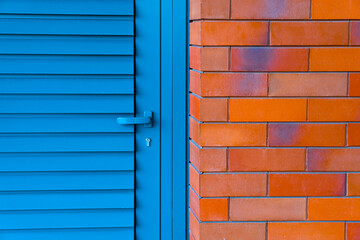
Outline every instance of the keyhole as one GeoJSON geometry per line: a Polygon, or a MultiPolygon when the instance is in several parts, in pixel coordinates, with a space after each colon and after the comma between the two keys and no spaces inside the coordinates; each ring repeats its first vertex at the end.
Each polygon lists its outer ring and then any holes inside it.
{"type": "Polygon", "coordinates": [[[149,147],[150,147],[151,138],[147,137],[149,138],[144,139],[146,140],[146,146],[149,147]]]}

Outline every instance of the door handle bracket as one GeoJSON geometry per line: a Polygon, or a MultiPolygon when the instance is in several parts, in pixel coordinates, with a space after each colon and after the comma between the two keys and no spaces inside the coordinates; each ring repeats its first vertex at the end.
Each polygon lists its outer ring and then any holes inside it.
{"type": "Polygon", "coordinates": [[[142,117],[135,117],[121,118],[117,118],[117,124],[125,125],[129,125],[142,124],[146,127],[149,128],[151,128],[153,124],[153,112],[151,111],[144,111],[144,116],[142,117]]]}

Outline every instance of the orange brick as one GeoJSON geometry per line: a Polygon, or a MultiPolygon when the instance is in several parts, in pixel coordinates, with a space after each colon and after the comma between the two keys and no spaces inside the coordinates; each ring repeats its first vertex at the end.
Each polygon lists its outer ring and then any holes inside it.
{"type": "Polygon", "coordinates": [[[267,179],[266,174],[204,174],[200,176],[200,184],[201,188],[200,192],[202,197],[210,197],[249,196],[265,196],[266,192],[266,183],[267,179]]]}
{"type": "Polygon", "coordinates": [[[360,121],[360,99],[351,99],[343,98],[341,99],[309,99],[309,121],[333,121],[331,122],[340,121],[360,121]]]}
{"type": "Polygon", "coordinates": [[[202,19],[225,19],[229,18],[230,10],[230,0],[190,0],[190,18],[191,20],[202,19]]]}
{"type": "Polygon", "coordinates": [[[291,124],[285,123],[283,124],[269,124],[269,129],[268,133],[269,137],[269,145],[272,146],[338,146],[345,146],[345,124],[291,124]]]}
{"type": "Polygon", "coordinates": [[[189,166],[189,185],[193,188],[195,192],[199,195],[200,191],[200,175],[196,170],[190,163],[189,166]]]}
{"type": "Polygon", "coordinates": [[[350,29],[350,45],[360,45],[360,22],[358,21],[356,22],[351,22],[350,29]]]}
{"type": "Polygon", "coordinates": [[[360,18],[360,0],[340,0],[342,1],[336,0],[313,0],[312,3],[312,18],[315,19],[355,19],[360,18]]]}
{"type": "Polygon", "coordinates": [[[346,239],[349,240],[360,240],[360,223],[347,223],[347,232],[346,237],[347,235],[346,239]]]}
{"type": "Polygon", "coordinates": [[[314,239],[320,240],[324,239],[329,240],[340,240],[344,239],[345,225],[344,223],[334,222],[297,222],[293,223],[279,222],[270,222],[268,228],[268,232],[269,240],[316,240],[314,239]]]}
{"type": "Polygon", "coordinates": [[[275,122],[288,121],[306,121],[307,115],[307,99],[266,99],[231,99],[229,105],[229,113],[230,121],[235,122],[270,122],[277,121],[275,122]]]}
{"type": "Polygon", "coordinates": [[[308,209],[308,219],[312,221],[360,221],[360,198],[309,198],[308,209]]]}
{"type": "Polygon", "coordinates": [[[360,124],[348,124],[347,134],[348,138],[347,137],[348,142],[348,146],[360,146],[360,124]]]}
{"type": "Polygon", "coordinates": [[[197,122],[194,118],[190,117],[189,118],[189,137],[194,141],[199,144],[200,142],[200,123],[197,122]]]}
{"type": "Polygon", "coordinates": [[[301,171],[305,170],[305,149],[291,148],[288,149],[284,148],[274,149],[268,148],[254,149],[250,149],[229,149],[229,171],[301,171]]]}
{"type": "Polygon", "coordinates": [[[360,96],[360,74],[350,74],[349,79],[349,96],[360,96]]]}
{"type": "Polygon", "coordinates": [[[348,45],[349,22],[312,22],[306,21],[308,22],[271,22],[271,34],[270,41],[271,45],[348,45]]]}
{"type": "Polygon", "coordinates": [[[343,148],[341,149],[309,149],[307,154],[308,158],[308,165],[309,171],[341,171],[339,172],[348,171],[360,171],[360,149],[343,148]]]}
{"type": "Polygon", "coordinates": [[[269,195],[272,196],[344,196],[345,192],[345,174],[269,174],[269,195]]]}
{"type": "Polygon", "coordinates": [[[192,211],[189,208],[189,228],[191,232],[194,237],[195,240],[199,240],[200,238],[200,225],[198,221],[192,211]]]}
{"type": "Polygon", "coordinates": [[[190,44],[220,46],[229,45],[268,45],[268,32],[269,28],[267,22],[221,22],[217,21],[215,22],[194,22],[190,23],[190,44]]]}
{"type": "Polygon", "coordinates": [[[222,239],[231,240],[239,240],[239,237],[241,237],[241,240],[253,240],[258,239],[260,240],[265,239],[266,227],[265,223],[247,223],[200,223],[200,236],[202,240],[224,240],[222,239]]]}
{"type": "Polygon", "coordinates": [[[231,18],[236,19],[309,19],[310,13],[310,0],[294,0],[290,1],[286,0],[278,0],[275,2],[272,0],[232,0],[231,5],[231,18]]]}
{"type": "Polygon", "coordinates": [[[273,221],[286,220],[290,221],[297,220],[306,220],[306,198],[253,198],[249,199],[239,198],[234,198],[230,200],[230,221],[273,221]]]}
{"type": "Polygon", "coordinates": [[[194,166],[202,172],[217,172],[226,171],[227,165],[227,150],[225,149],[209,149],[201,148],[197,147],[194,143],[190,142],[190,160],[194,166]]]}
{"type": "Polygon", "coordinates": [[[200,211],[201,209],[200,216],[200,221],[227,221],[228,219],[229,206],[228,203],[229,202],[227,198],[218,198],[214,199],[200,199],[200,211]]]}
{"type": "Polygon", "coordinates": [[[229,67],[228,63],[229,55],[229,49],[227,48],[212,48],[194,47],[190,47],[190,68],[202,71],[228,71],[229,67]]]}
{"type": "Polygon", "coordinates": [[[231,71],[247,71],[251,72],[264,71],[308,71],[308,62],[309,50],[305,48],[279,48],[257,47],[249,47],[245,48],[231,48],[231,71]]]}
{"type": "Polygon", "coordinates": [[[360,71],[360,48],[312,48],[310,51],[310,70],[313,71],[360,71]]]}
{"type": "Polygon", "coordinates": [[[194,191],[190,188],[189,191],[189,206],[196,217],[201,221],[227,221],[228,219],[229,207],[229,202],[228,198],[202,199],[199,198],[194,191]]]}
{"type": "Polygon", "coordinates": [[[219,97],[224,96],[267,96],[267,74],[261,73],[205,73],[201,74],[193,71],[191,71],[190,76],[190,90],[198,95],[206,97],[209,96],[219,97]]]}
{"type": "Polygon", "coordinates": [[[285,73],[281,74],[269,74],[269,96],[347,96],[347,74],[343,73],[300,73],[302,74],[294,73],[285,73]]]}
{"type": "Polygon", "coordinates": [[[360,196],[360,174],[358,173],[349,173],[348,176],[348,196],[360,196]]]}
{"type": "Polygon", "coordinates": [[[200,129],[200,140],[201,146],[266,146],[266,124],[201,124],[200,129]]]}
{"type": "Polygon", "coordinates": [[[190,94],[189,99],[190,97],[190,115],[200,121],[210,121],[208,122],[215,121],[227,121],[227,112],[228,112],[227,108],[228,104],[227,103],[228,99],[222,99],[214,98],[210,99],[200,98],[194,95],[190,94]]]}

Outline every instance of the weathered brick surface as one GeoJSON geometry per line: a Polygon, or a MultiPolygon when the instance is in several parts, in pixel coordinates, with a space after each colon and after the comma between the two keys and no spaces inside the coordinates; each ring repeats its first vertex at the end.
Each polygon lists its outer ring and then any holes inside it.
{"type": "Polygon", "coordinates": [[[190,7],[190,164],[190,216],[190,240],[360,240],[360,36],[360,0],[190,0],[190,7]]]}

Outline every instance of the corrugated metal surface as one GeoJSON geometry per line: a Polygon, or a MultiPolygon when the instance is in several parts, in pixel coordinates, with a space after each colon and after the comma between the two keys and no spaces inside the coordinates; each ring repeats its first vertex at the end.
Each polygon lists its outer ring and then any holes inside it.
{"type": "Polygon", "coordinates": [[[0,240],[32,239],[43,240],[103,239],[110,240],[120,239],[125,240],[134,239],[134,126],[121,126],[116,124],[116,118],[123,116],[134,116],[134,4],[131,0],[3,0],[0,3],[0,240]]]}

